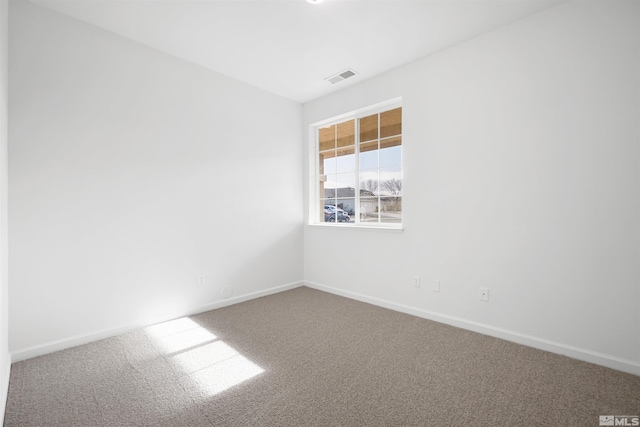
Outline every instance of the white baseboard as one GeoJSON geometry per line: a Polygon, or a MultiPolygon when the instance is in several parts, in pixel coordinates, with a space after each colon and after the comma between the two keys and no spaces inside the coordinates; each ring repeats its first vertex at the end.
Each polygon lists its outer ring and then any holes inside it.
{"type": "Polygon", "coordinates": [[[11,358],[13,362],[17,362],[84,344],[119,335],[141,328],[182,317],[196,314],[211,310],[236,304],[253,299],[281,292],[303,286],[303,282],[292,282],[286,284],[255,292],[241,295],[218,301],[213,302],[182,312],[176,312],[161,318],[157,318],[145,323],[136,323],[85,334],[70,337],[16,351],[11,353],[11,358]]]}
{"type": "Polygon", "coordinates": [[[304,281],[304,285],[311,288],[331,293],[352,299],[442,323],[535,348],[546,351],[567,356],[576,359],[618,370],[640,376],[640,363],[600,353],[523,334],[513,331],[495,327],[471,321],[389,301],[308,281],[304,281]]]}
{"type": "MultiPolygon", "coordinates": [[[[189,315],[200,313],[236,304],[250,300],[274,294],[304,286],[304,282],[301,281],[297,282],[293,282],[275,287],[251,293],[229,298],[224,300],[206,304],[197,308],[191,313],[189,315]]],[[[175,317],[181,317],[180,315],[175,317]]]]}
{"type": "Polygon", "coordinates": [[[1,385],[2,389],[0,391],[0,421],[4,420],[8,395],[10,376],[11,370],[12,358],[11,354],[8,354],[8,358],[7,365],[5,368],[5,375],[1,385]]]}

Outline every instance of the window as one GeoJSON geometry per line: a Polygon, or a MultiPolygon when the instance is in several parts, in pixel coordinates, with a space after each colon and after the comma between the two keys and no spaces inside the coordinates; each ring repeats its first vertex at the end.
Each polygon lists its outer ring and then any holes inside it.
{"type": "Polygon", "coordinates": [[[316,173],[312,188],[311,222],[338,225],[350,225],[400,227],[402,222],[402,108],[399,101],[373,109],[366,109],[312,126],[314,163],[316,173]]]}

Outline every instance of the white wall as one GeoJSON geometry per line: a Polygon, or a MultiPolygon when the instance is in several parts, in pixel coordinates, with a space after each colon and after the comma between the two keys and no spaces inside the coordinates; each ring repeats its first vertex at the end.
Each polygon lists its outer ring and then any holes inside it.
{"type": "Polygon", "coordinates": [[[8,244],[7,231],[7,168],[8,107],[8,0],[0,0],[0,416],[3,420],[6,401],[11,361],[8,344],[9,339],[8,332],[8,286],[7,263],[7,248],[8,244]]]}
{"type": "Polygon", "coordinates": [[[302,278],[302,229],[301,106],[115,35],[32,4],[11,1],[9,178],[10,284],[10,349],[18,359],[113,333],[126,328],[196,311],[223,301],[223,288],[231,285],[234,297],[263,292],[285,285],[296,285],[302,278]],[[197,275],[205,275],[205,286],[197,286],[197,275]]]}
{"type": "Polygon", "coordinates": [[[398,233],[305,226],[305,280],[314,286],[469,328],[640,374],[640,210],[639,149],[640,3],[636,2],[570,2],[476,38],[304,106],[305,125],[397,96],[403,96],[405,189],[403,202],[405,231],[398,233]],[[490,302],[479,302],[478,287],[490,287],[490,302]],[[431,292],[430,281],[441,280],[441,293],[431,292]],[[422,288],[411,286],[414,274],[422,276],[422,288]]]}

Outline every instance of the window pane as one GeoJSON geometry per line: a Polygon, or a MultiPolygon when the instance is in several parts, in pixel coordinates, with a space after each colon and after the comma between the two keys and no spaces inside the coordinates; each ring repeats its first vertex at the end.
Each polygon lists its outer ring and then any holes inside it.
{"type": "Polygon", "coordinates": [[[380,151],[380,167],[383,168],[391,166],[400,166],[401,164],[402,153],[401,146],[393,146],[393,147],[381,149],[380,151]]]}
{"type": "Polygon", "coordinates": [[[380,221],[383,223],[398,223],[402,222],[402,197],[381,197],[381,206],[380,221]]]}
{"type": "Polygon", "coordinates": [[[319,174],[330,174],[338,172],[336,168],[336,163],[335,150],[319,153],[319,174]]]}
{"type": "Polygon", "coordinates": [[[337,199],[337,206],[343,210],[345,211],[345,213],[351,217],[356,214],[355,213],[355,198],[351,197],[352,198],[341,198],[337,199]]]}
{"type": "Polygon", "coordinates": [[[360,221],[365,222],[378,222],[378,210],[379,212],[378,203],[378,198],[374,197],[360,197],[360,221]]]}
{"type": "Polygon", "coordinates": [[[360,197],[366,197],[377,196],[379,193],[379,187],[378,174],[377,170],[374,172],[361,172],[359,177],[360,189],[360,197]]]}
{"type": "Polygon", "coordinates": [[[396,137],[392,137],[380,140],[380,148],[385,148],[390,147],[397,146],[401,145],[401,141],[402,137],[400,136],[394,136],[396,137]]]}
{"type": "Polygon", "coordinates": [[[377,114],[359,119],[360,133],[360,142],[370,141],[378,138],[378,114],[377,114]]]}
{"type": "Polygon", "coordinates": [[[355,172],[348,172],[350,173],[337,174],[336,177],[337,186],[335,188],[339,188],[338,194],[336,194],[336,197],[354,197],[355,193],[355,172]]]}
{"type": "Polygon", "coordinates": [[[337,125],[337,146],[340,147],[354,145],[355,141],[355,120],[349,120],[351,121],[344,122],[337,125]]]}
{"type": "Polygon", "coordinates": [[[377,140],[375,141],[369,142],[362,144],[360,144],[360,152],[362,153],[367,152],[378,149],[378,142],[377,140]]]}
{"type": "Polygon", "coordinates": [[[325,193],[325,197],[335,197],[335,193],[327,193],[327,190],[331,190],[337,188],[337,176],[336,174],[333,174],[329,175],[325,175],[326,179],[324,183],[325,193]]]}
{"type": "Polygon", "coordinates": [[[327,214],[331,210],[326,208],[329,208],[327,207],[335,206],[336,202],[335,199],[321,199],[320,202],[320,213],[319,211],[320,218],[320,222],[331,222],[331,216],[327,214]]]}
{"type": "Polygon", "coordinates": [[[389,195],[394,196],[402,196],[402,181],[401,174],[399,168],[395,170],[391,168],[380,169],[380,196],[387,196],[389,195]]]}
{"type": "Polygon", "coordinates": [[[355,146],[348,146],[350,147],[346,147],[338,148],[336,151],[338,157],[353,154],[355,153],[355,146]]]}
{"type": "Polygon", "coordinates": [[[328,127],[319,129],[319,151],[322,151],[335,148],[336,147],[335,136],[335,125],[333,125],[328,127]]]}
{"type": "Polygon", "coordinates": [[[380,114],[380,120],[381,124],[380,129],[380,137],[382,138],[396,135],[400,135],[402,132],[401,120],[402,112],[402,108],[398,108],[391,110],[387,111],[380,114]]]}
{"type": "Polygon", "coordinates": [[[374,169],[378,169],[378,150],[373,151],[361,152],[359,156],[359,166],[360,170],[374,169]]]}
{"type": "Polygon", "coordinates": [[[329,207],[335,207],[336,205],[336,199],[330,198],[332,199],[323,199],[322,198],[321,203],[325,210],[326,209],[329,207]]]}
{"type": "Polygon", "coordinates": [[[355,151],[353,147],[350,148],[338,150],[337,165],[337,173],[346,172],[350,172],[355,171],[355,151]]]}
{"type": "Polygon", "coordinates": [[[335,210],[331,210],[325,209],[323,212],[323,214],[324,222],[329,223],[336,223],[336,215],[335,210]]]}

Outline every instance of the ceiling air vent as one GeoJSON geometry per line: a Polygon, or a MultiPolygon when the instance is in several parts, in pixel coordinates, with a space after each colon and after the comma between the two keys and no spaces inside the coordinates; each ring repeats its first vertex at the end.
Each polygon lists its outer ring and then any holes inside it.
{"type": "Polygon", "coordinates": [[[356,75],[356,72],[350,69],[348,69],[339,73],[326,78],[324,79],[333,84],[335,84],[347,79],[356,75]]]}

